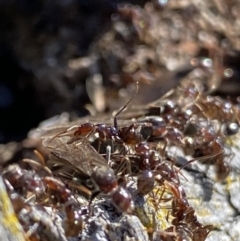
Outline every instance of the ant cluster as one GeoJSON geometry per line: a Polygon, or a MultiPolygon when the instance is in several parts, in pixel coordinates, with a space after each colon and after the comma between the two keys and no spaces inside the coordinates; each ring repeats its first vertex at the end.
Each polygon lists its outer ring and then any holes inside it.
{"type": "MultiPolygon", "coordinates": [[[[15,219],[17,218],[22,227],[25,239],[19,239],[22,233],[17,234],[13,229],[11,234],[15,238],[10,240],[29,240],[33,241],[42,240],[57,240],[66,241],[68,236],[77,236],[82,229],[82,220],[81,211],[72,193],[61,180],[54,177],[50,169],[45,165],[44,160],[40,154],[36,152],[40,158],[40,162],[29,159],[24,159],[20,164],[12,164],[5,167],[1,174],[9,197],[15,212],[12,216],[12,218],[6,216],[5,218],[13,228],[18,224],[15,219]],[[61,224],[58,224],[55,215],[51,214],[52,211],[57,212],[63,216],[61,224]]],[[[1,198],[3,198],[4,202],[8,202],[8,199],[1,194],[1,198]]]]}
{"type": "Polygon", "coordinates": [[[83,122],[77,126],[70,123],[68,128],[63,132],[55,134],[48,128],[44,135],[42,143],[48,153],[48,161],[38,154],[39,162],[25,158],[21,164],[13,164],[5,167],[1,173],[16,214],[29,240],[67,240],[67,237],[76,237],[81,234],[85,224],[94,214],[93,206],[95,198],[99,195],[109,198],[120,214],[136,215],[134,203],[138,196],[146,197],[146,201],[157,190],[162,190],[159,200],[155,206],[157,212],[163,207],[162,203],[169,202],[169,209],[165,218],[169,224],[165,229],[158,231],[159,239],[164,241],[185,240],[204,241],[211,230],[211,225],[205,226],[199,222],[194,209],[190,204],[181,181],[181,171],[191,163],[196,162],[214,166],[217,180],[222,181],[228,176],[230,169],[226,159],[230,157],[226,154],[225,147],[226,139],[238,132],[240,115],[238,106],[227,100],[206,94],[202,90],[200,86],[193,82],[189,83],[186,81],[179,87],[169,92],[159,100],[144,107],[136,108],[142,113],[140,118],[138,110],[137,117],[133,107],[123,113],[131,100],[116,114],[112,125],[108,123],[83,122]],[[184,154],[193,158],[180,167],[170,151],[173,146],[181,149],[184,154]],[[49,212],[49,208],[54,211],[60,213],[61,219],[60,225],[54,220],[49,212]],[[85,213],[81,210],[80,197],[87,199],[85,213]],[[135,186],[134,192],[129,190],[131,185],[135,186]],[[128,120],[125,116],[132,116],[128,120]],[[119,118],[120,114],[123,119],[119,118]]]}

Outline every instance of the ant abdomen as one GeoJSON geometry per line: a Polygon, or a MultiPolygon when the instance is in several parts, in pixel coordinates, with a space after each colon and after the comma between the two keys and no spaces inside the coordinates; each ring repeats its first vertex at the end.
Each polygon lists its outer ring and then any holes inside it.
{"type": "Polygon", "coordinates": [[[148,194],[149,193],[153,190],[155,181],[155,177],[152,171],[146,170],[145,170],[141,172],[137,179],[137,189],[139,194],[144,195],[148,194]]]}
{"type": "Polygon", "coordinates": [[[102,166],[98,167],[96,166],[93,171],[91,178],[96,186],[98,187],[101,192],[106,194],[118,186],[114,171],[109,167],[109,168],[106,166],[102,166]]]}
{"type": "Polygon", "coordinates": [[[124,188],[121,186],[119,186],[115,189],[111,191],[110,196],[112,198],[112,202],[117,209],[121,212],[125,213],[129,213],[130,214],[134,208],[134,206],[131,194],[124,188]]]}

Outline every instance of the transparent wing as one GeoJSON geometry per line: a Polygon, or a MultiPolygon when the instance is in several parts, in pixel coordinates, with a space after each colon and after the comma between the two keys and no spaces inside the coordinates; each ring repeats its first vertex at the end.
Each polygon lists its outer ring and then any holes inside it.
{"type": "Polygon", "coordinates": [[[47,138],[43,140],[43,146],[50,151],[51,154],[50,158],[59,163],[63,164],[79,173],[85,174],[86,175],[91,176],[94,166],[108,166],[107,162],[90,144],[86,142],[66,144],[70,139],[70,137],[57,137],[53,139],[51,138],[47,138]]]}

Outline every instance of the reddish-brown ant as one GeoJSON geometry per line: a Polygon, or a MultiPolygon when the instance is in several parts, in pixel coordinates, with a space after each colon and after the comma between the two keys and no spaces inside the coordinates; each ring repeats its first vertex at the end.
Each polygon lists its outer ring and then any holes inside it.
{"type": "Polygon", "coordinates": [[[184,138],[185,148],[182,150],[186,151],[186,155],[187,154],[191,153],[194,158],[200,158],[201,160],[205,160],[205,163],[209,163],[215,165],[216,169],[217,177],[220,180],[225,179],[229,173],[230,169],[228,165],[226,163],[224,159],[225,159],[225,152],[224,139],[217,133],[214,130],[211,126],[207,127],[203,125],[202,127],[200,123],[195,130],[193,136],[186,137],[184,138]]]}
{"type": "Polygon", "coordinates": [[[19,165],[16,164],[10,165],[5,168],[2,174],[2,177],[7,180],[13,186],[15,190],[20,192],[26,199],[28,195],[28,192],[34,193],[37,196],[35,197],[39,197],[43,196],[44,192],[44,186],[41,178],[35,171],[22,169],[19,165]]]}
{"type": "Polygon", "coordinates": [[[63,225],[65,230],[66,236],[77,236],[80,232],[82,229],[82,222],[81,211],[79,211],[78,203],[76,203],[76,201],[73,197],[72,192],[67,188],[66,187],[64,183],[57,179],[52,177],[44,177],[43,180],[47,188],[47,191],[51,199],[53,198],[59,203],[63,205],[66,216],[63,225]]]}
{"type": "Polygon", "coordinates": [[[173,193],[172,209],[171,213],[174,218],[171,223],[177,228],[177,230],[181,233],[185,230],[191,234],[192,238],[192,240],[197,240],[204,241],[211,230],[212,226],[203,226],[197,219],[194,213],[195,213],[194,209],[190,206],[187,200],[186,194],[181,186],[177,186],[174,184],[170,182],[164,182],[165,186],[173,193]]]}
{"type": "MultiPolygon", "coordinates": [[[[42,174],[41,176],[37,174],[35,170],[29,170],[21,168],[20,166],[16,164],[7,166],[2,173],[4,180],[10,194],[11,200],[14,206],[15,212],[21,216],[21,213],[25,208],[32,219],[26,220],[22,220],[22,224],[25,226],[25,230],[27,230],[33,225],[32,222],[36,222],[38,223],[45,222],[51,223],[51,218],[41,209],[45,206],[48,206],[52,204],[57,208],[61,203],[66,216],[63,220],[64,231],[67,236],[76,236],[82,231],[82,220],[81,213],[73,206],[79,206],[72,194],[70,190],[66,188],[65,184],[53,177],[51,171],[45,165],[45,161],[41,155],[41,154],[35,151],[41,162],[37,162],[30,159],[23,159],[23,165],[27,164],[42,174]],[[42,213],[42,216],[36,218],[34,213],[33,215],[33,209],[32,204],[33,200],[39,204],[42,204],[39,206],[35,205],[34,210],[42,213]],[[35,194],[29,197],[29,193],[35,194]],[[58,205],[55,206],[56,201],[58,205]]],[[[38,234],[38,228],[34,231],[28,231],[29,240],[40,240],[36,237],[42,236],[38,234]]],[[[51,235],[51,230],[49,230],[49,235],[51,235]]]]}
{"type": "Polygon", "coordinates": [[[45,176],[47,177],[43,177],[43,179],[42,179],[46,187],[46,192],[50,195],[48,196],[55,198],[57,202],[64,203],[69,201],[72,195],[70,190],[66,188],[65,184],[63,183],[59,180],[53,177],[51,177],[45,176]]]}
{"type": "Polygon", "coordinates": [[[173,169],[173,164],[170,164],[169,161],[163,160],[160,149],[159,151],[154,142],[152,146],[146,142],[139,142],[135,147],[135,154],[138,158],[133,162],[136,162],[137,170],[136,175],[137,173],[137,183],[138,193],[145,195],[152,191],[154,187],[155,179],[156,176],[159,176],[158,181],[159,183],[163,183],[165,179],[174,183],[179,184],[179,180],[177,171],[173,169]]]}
{"type": "Polygon", "coordinates": [[[82,230],[83,226],[83,222],[82,217],[81,210],[79,210],[79,207],[76,207],[70,203],[66,204],[65,205],[66,218],[65,218],[63,226],[66,234],[66,236],[71,237],[78,236],[79,234],[82,230]]]}
{"type": "MultiPolygon", "coordinates": [[[[84,123],[78,126],[73,126],[69,128],[68,129],[68,130],[58,134],[52,137],[52,141],[55,137],[60,136],[72,136],[68,141],[68,145],[80,139],[88,137],[92,134],[97,133],[98,133],[100,142],[103,142],[109,139],[116,142],[122,143],[124,142],[120,136],[119,133],[119,129],[117,121],[117,117],[123,112],[132,101],[135,97],[138,92],[138,81],[136,81],[136,90],[134,96],[122,107],[120,109],[114,116],[113,122],[114,126],[109,126],[105,124],[100,124],[84,123]]],[[[124,134],[130,132],[130,137],[131,135],[131,129],[126,130],[128,131],[124,130],[124,134]]],[[[121,130],[120,133],[122,132],[121,130]]]]}
{"type": "Polygon", "coordinates": [[[238,108],[234,104],[227,100],[225,100],[220,97],[207,95],[201,92],[200,92],[193,84],[188,86],[183,89],[180,89],[179,92],[184,92],[182,98],[184,98],[182,105],[183,105],[183,110],[187,113],[191,113],[191,115],[195,114],[199,116],[201,116],[200,115],[208,120],[217,120],[222,123],[227,123],[238,122],[239,124],[239,112],[238,108]],[[190,102],[191,104],[187,103],[190,102]]]}
{"type": "Polygon", "coordinates": [[[51,154],[50,158],[54,159],[58,163],[65,165],[73,170],[78,173],[82,173],[89,176],[94,184],[101,193],[108,194],[111,198],[113,203],[120,211],[125,212],[131,212],[133,205],[131,195],[125,188],[119,186],[113,169],[109,167],[106,160],[87,142],[67,144],[69,139],[70,138],[64,137],[55,138],[50,140],[45,138],[43,145],[49,150],[51,154]]]}
{"type": "Polygon", "coordinates": [[[55,178],[46,176],[41,178],[33,171],[26,170],[15,164],[6,167],[3,173],[4,180],[8,190],[14,209],[24,228],[27,233],[26,236],[32,241],[39,240],[46,235],[56,238],[56,240],[65,240],[63,236],[76,236],[82,231],[82,220],[80,211],[73,207],[78,205],[73,198],[71,191],[60,181],[55,178]],[[57,202],[63,205],[66,217],[63,220],[63,225],[65,234],[55,233],[57,228],[53,223],[51,218],[44,209],[44,206],[48,206],[50,200],[52,200],[52,196],[54,196],[57,202]],[[27,198],[27,191],[35,194],[37,198],[41,194],[42,197],[44,193],[44,199],[42,198],[39,203],[40,205],[32,205],[32,198],[27,198]],[[48,233],[46,234],[41,233],[43,226],[48,224],[48,233]],[[18,193],[19,189],[24,189],[25,193],[24,198],[18,193]],[[22,217],[27,215],[27,219],[22,217]],[[37,229],[33,228],[34,225],[37,229]]]}

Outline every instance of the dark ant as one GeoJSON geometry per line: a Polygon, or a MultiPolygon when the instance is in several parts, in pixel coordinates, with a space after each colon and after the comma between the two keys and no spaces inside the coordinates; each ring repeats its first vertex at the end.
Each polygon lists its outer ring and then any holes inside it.
{"type": "Polygon", "coordinates": [[[66,187],[64,183],[57,179],[53,177],[45,177],[44,176],[43,181],[47,188],[47,192],[48,192],[50,197],[52,197],[56,200],[58,204],[62,204],[65,212],[66,216],[63,222],[64,229],[66,234],[66,236],[77,236],[82,230],[83,221],[82,220],[81,211],[79,211],[79,206],[75,199],[74,199],[71,191],[67,188],[66,187]],[[78,209],[74,207],[74,206],[78,207],[78,209]]]}
{"type": "Polygon", "coordinates": [[[34,193],[37,197],[42,197],[44,193],[44,185],[41,178],[35,171],[22,169],[19,165],[15,164],[11,165],[10,165],[5,168],[2,174],[2,177],[7,180],[12,185],[14,189],[24,196],[26,198],[28,194],[28,192],[34,193]]]}
{"type": "Polygon", "coordinates": [[[159,151],[157,147],[155,151],[153,147],[152,146],[150,150],[150,146],[149,143],[145,142],[139,142],[135,147],[135,151],[139,158],[138,162],[139,172],[137,182],[138,192],[143,195],[147,194],[153,190],[155,181],[155,177],[159,175],[160,179],[158,181],[159,184],[162,184],[165,180],[178,184],[180,183],[177,171],[174,170],[167,161],[163,161],[162,157],[163,155],[160,150],[159,151]]]}
{"type": "Polygon", "coordinates": [[[190,151],[191,153],[194,158],[199,158],[207,163],[211,161],[210,163],[214,164],[216,168],[217,178],[217,179],[222,180],[226,178],[229,173],[230,169],[230,168],[226,163],[224,160],[225,158],[225,152],[224,141],[223,137],[219,136],[214,130],[211,126],[207,127],[202,126],[202,127],[199,125],[195,128],[193,136],[186,137],[184,138],[185,148],[183,149],[187,155],[190,151]]]}
{"type": "Polygon", "coordinates": [[[181,130],[184,124],[189,118],[188,112],[182,111],[182,110],[179,104],[172,101],[167,101],[166,103],[161,106],[161,109],[160,116],[164,119],[168,126],[181,130]]]}
{"type": "Polygon", "coordinates": [[[123,127],[119,129],[118,134],[119,138],[121,139],[124,144],[129,145],[134,145],[145,140],[149,139],[149,138],[152,134],[152,124],[150,123],[144,123],[140,125],[139,125],[135,123],[127,127],[123,127]]]}
{"type": "Polygon", "coordinates": [[[178,145],[176,146],[181,146],[183,145],[182,141],[183,137],[183,132],[182,134],[183,127],[187,120],[187,116],[185,116],[184,121],[180,121],[179,123],[176,123],[180,120],[178,115],[168,115],[167,117],[161,114],[161,117],[155,116],[146,116],[142,118],[141,118],[137,121],[144,124],[143,125],[147,126],[148,125],[150,130],[149,133],[148,138],[145,140],[156,142],[160,140],[167,142],[169,144],[178,145]]]}
{"type": "Polygon", "coordinates": [[[113,122],[114,126],[109,126],[105,124],[99,124],[85,123],[78,126],[73,126],[69,128],[68,129],[68,130],[58,134],[52,137],[52,139],[48,142],[50,142],[55,138],[58,136],[73,136],[69,139],[67,144],[70,144],[82,138],[84,138],[88,137],[92,134],[94,133],[98,133],[99,137],[99,142],[103,142],[109,139],[115,142],[121,143],[122,145],[123,141],[119,135],[119,129],[117,121],[117,117],[125,110],[135,97],[137,95],[139,87],[138,82],[137,80],[136,82],[136,90],[134,96],[122,107],[120,109],[114,116],[113,122]]]}
{"type": "Polygon", "coordinates": [[[183,108],[184,111],[191,113],[191,115],[195,114],[199,115],[200,114],[205,118],[208,120],[217,120],[222,123],[236,123],[235,128],[234,126],[234,131],[235,133],[237,128],[238,129],[237,125],[239,125],[239,110],[236,105],[235,105],[229,101],[225,100],[220,97],[207,95],[201,92],[193,85],[189,85],[189,86],[185,88],[179,90],[184,92],[183,97],[185,101],[185,105],[183,108]],[[189,101],[192,103],[190,105],[186,102],[189,101]]]}
{"type": "MultiPolygon", "coordinates": [[[[33,204],[33,200],[31,198],[25,199],[18,193],[14,189],[13,187],[7,179],[4,180],[8,194],[4,193],[5,196],[3,198],[3,192],[5,192],[5,188],[2,181],[3,181],[0,176],[0,184],[1,188],[0,203],[5,206],[3,211],[2,209],[3,217],[3,221],[5,218],[5,213],[7,214],[6,219],[3,225],[5,227],[9,230],[9,238],[13,230],[14,234],[14,237],[20,240],[38,241],[43,240],[47,240],[51,236],[51,240],[55,240],[66,241],[65,235],[63,229],[61,232],[50,215],[44,210],[44,206],[42,205],[33,204]],[[22,234],[25,238],[20,238],[22,234]],[[7,196],[11,199],[9,201],[7,196]],[[12,209],[13,206],[14,212],[12,209]],[[4,198],[4,200],[1,199],[4,198]]],[[[19,167],[11,167],[16,169],[19,167]]]]}
{"type": "Polygon", "coordinates": [[[86,142],[76,143],[67,144],[69,139],[70,138],[64,137],[59,138],[49,139],[43,140],[43,144],[50,152],[50,159],[52,159],[58,163],[60,163],[74,170],[75,172],[89,176],[96,187],[98,191],[92,195],[92,199],[100,192],[106,194],[110,196],[114,205],[122,212],[131,212],[133,206],[131,194],[123,187],[119,186],[114,172],[112,168],[110,168],[106,161],[90,144],[86,142]]]}
{"type": "Polygon", "coordinates": [[[165,121],[162,117],[156,116],[147,116],[137,119],[138,123],[147,123],[151,124],[152,128],[151,137],[162,137],[166,131],[167,125],[165,121]]]}
{"type": "Polygon", "coordinates": [[[184,124],[188,121],[191,116],[191,113],[183,110],[183,109],[180,104],[175,101],[171,100],[167,100],[159,103],[155,103],[154,105],[151,105],[149,106],[150,110],[149,110],[151,113],[151,109],[155,109],[158,108],[159,110],[159,115],[165,123],[166,126],[172,128],[176,128],[182,131],[183,129],[184,124]],[[158,106],[156,106],[156,104],[160,105],[158,106]]]}
{"type": "MultiPolygon", "coordinates": [[[[46,167],[41,155],[36,151],[35,151],[42,163],[40,163],[30,159],[23,159],[23,163],[27,163],[28,164],[39,172],[44,171],[45,176],[41,177],[33,170],[27,170],[22,168],[16,164],[7,166],[4,170],[2,174],[13,204],[15,212],[20,215],[21,210],[26,209],[30,216],[33,215],[33,220],[31,221],[22,220],[27,229],[30,228],[32,222],[44,222],[44,216],[46,222],[51,222],[50,217],[44,214],[39,220],[35,220],[34,215],[31,213],[33,212],[31,203],[37,198],[38,203],[42,205],[38,207],[37,206],[33,207],[38,209],[36,211],[45,212],[40,210],[42,207],[47,205],[50,201],[54,201],[53,196],[58,205],[61,204],[63,205],[66,216],[63,222],[64,229],[67,236],[78,235],[82,229],[82,221],[81,214],[74,206],[79,206],[75,201],[71,192],[61,181],[51,176],[52,174],[50,170],[46,167]],[[35,195],[28,197],[28,193],[32,193],[35,195]],[[51,175],[46,177],[46,174],[51,175]]],[[[32,234],[31,232],[29,239],[32,240],[38,240],[35,236],[39,234],[32,234]]],[[[51,203],[55,204],[54,202],[51,203]]]]}
{"type": "MultiPolygon", "coordinates": [[[[202,241],[204,241],[211,230],[213,226],[203,226],[197,219],[197,218],[194,213],[195,213],[194,209],[189,205],[185,192],[181,186],[177,186],[174,184],[170,182],[164,182],[165,186],[173,193],[172,209],[171,213],[174,218],[172,221],[173,226],[176,227],[181,236],[183,231],[187,231],[192,237],[192,240],[197,241],[197,240],[202,241]]],[[[180,238],[179,240],[185,240],[180,238]]]]}

